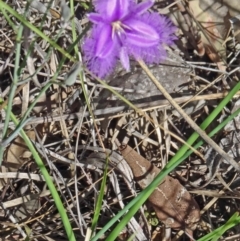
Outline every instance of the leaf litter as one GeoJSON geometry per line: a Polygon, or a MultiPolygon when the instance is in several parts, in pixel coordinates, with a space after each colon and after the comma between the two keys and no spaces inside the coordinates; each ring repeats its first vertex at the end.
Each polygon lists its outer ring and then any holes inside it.
{"type": "MultiPolygon", "coordinates": [[[[131,71],[127,73],[120,66],[104,80],[121,94],[134,103],[155,120],[154,126],[143,117],[135,113],[95,80],[93,76],[86,73],[85,87],[90,94],[89,99],[95,115],[96,126],[100,135],[96,135],[82,92],[79,78],[72,62],[66,62],[61,69],[57,79],[67,85],[63,88],[55,85],[50,88],[32,111],[24,128],[35,134],[32,140],[42,157],[58,187],[79,241],[83,240],[92,218],[102,172],[102,163],[105,158],[98,153],[104,153],[100,142],[112,153],[110,169],[112,170],[107,183],[103,206],[98,226],[99,229],[132,199],[139,191],[140,184],[118,150],[114,140],[129,135],[128,148],[136,148],[135,154],[160,170],[183,144],[168,132],[170,131],[185,141],[192,132],[187,124],[168,104],[135,62],[130,59],[131,71]],[[163,123],[164,130],[157,127],[163,123]]],[[[240,10],[237,1],[197,1],[156,1],[153,7],[155,11],[168,15],[177,27],[178,39],[173,46],[167,48],[168,58],[163,64],[149,66],[154,74],[174,98],[183,104],[195,95],[199,98],[182,107],[196,123],[200,123],[222,98],[224,92],[234,86],[239,77],[239,26],[238,17],[240,10]]],[[[1,237],[17,240],[26,238],[25,227],[31,230],[31,237],[37,239],[61,239],[66,240],[60,219],[50,195],[35,163],[19,136],[7,144],[2,167],[1,186],[1,224],[1,237]],[[10,161],[15,165],[13,170],[9,165],[10,161]]],[[[200,209],[201,218],[191,236],[196,240],[225,223],[233,213],[239,210],[239,176],[231,166],[223,160],[207,145],[203,145],[197,153],[193,154],[165,179],[177,186],[171,190],[176,194],[184,190],[190,202],[179,211],[172,213],[169,218],[175,218],[180,211],[181,217],[187,215],[185,210],[193,204],[200,209]]],[[[26,38],[32,38],[34,42],[31,52],[27,59],[27,64],[19,80],[22,85],[29,84],[14,96],[13,112],[19,119],[42,88],[55,73],[62,55],[30,31],[25,36],[21,58],[25,55],[29,43],[26,38]]],[[[65,19],[70,17],[67,8],[61,19],[61,8],[68,6],[68,2],[61,4],[33,0],[29,10],[29,20],[38,28],[45,13],[46,17],[42,23],[44,33],[53,39],[62,31],[57,42],[65,50],[72,43],[71,26],[65,19]]],[[[160,220],[157,226],[152,226],[144,215],[144,211],[151,211],[151,207],[146,203],[119,236],[119,240],[125,240],[133,233],[137,233],[134,240],[157,240],[155,237],[177,240],[186,240],[189,233],[182,224],[169,230],[162,213],[170,208],[165,205],[155,211],[160,220]]],[[[7,101],[13,73],[15,55],[14,50],[15,33],[1,13],[2,30],[0,32],[0,44],[1,96],[7,101]]],[[[213,137],[216,143],[237,161],[239,160],[239,117],[235,117],[220,133],[213,137]]],[[[89,26],[82,3],[78,2],[75,6],[75,21],[79,34],[89,26]]],[[[238,94],[206,131],[213,128],[239,106],[238,94]]],[[[224,234],[223,239],[230,238],[237,240],[240,226],[238,225],[224,234]]],[[[10,1],[8,5],[21,12],[26,8],[26,3],[10,1]]],[[[173,209],[177,209],[176,196],[169,196],[173,209]]],[[[1,110],[1,129],[6,114],[1,110]]],[[[199,211],[195,212],[192,219],[199,220],[199,211]]],[[[9,123],[9,135],[15,126],[9,123]]],[[[14,25],[18,26],[17,20],[13,18],[14,25]]],[[[167,188],[164,194],[168,195],[167,188]]]]}

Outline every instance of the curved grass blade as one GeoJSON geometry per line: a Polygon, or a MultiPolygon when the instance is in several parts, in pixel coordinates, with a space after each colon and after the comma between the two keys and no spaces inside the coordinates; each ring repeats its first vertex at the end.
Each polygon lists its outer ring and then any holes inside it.
{"type": "MultiPolygon", "coordinates": [[[[111,241],[116,239],[118,235],[121,231],[126,225],[129,221],[151,194],[154,190],[164,178],[167,175],[179,165],[183,160],[179,159],[187,152],[188,148],[186,145],[183,145],[176,154],[163,169],[148,187],[143,191],[135,198],[122,210],[111,220],[91,239],[91,241],[95,241],[103,235],[113,224],[119,220],[119,218],[126,214],[118,225],[114,229],[105,241],[111,241]]],[[[236,84],[236,85],[220,103],[217,107],[204,121],[200,127],[205,130],[207,127],[214,119],[232,98],[237,92],[240,88],[240,82],[236,84]]],[[[188,140],[187,143],[191,145],[196,141],[198,137],[198,133],[193,133],[188,140]]]]}
{"type": "MultiPolygon", "coordinates": [[[[29,138],[24,131],[25,130],[20,130],[20,134],[23,139],[31,152],[35,160],[35,161],[39,168],[42,174],[43,175],[49,189],[54,200],[56,206],[60,215],[62,221],[69,241],[76,241],[73,230],[65,209],[58,193],[49,174],[33,144],[29,138]]],[[[18,121],[14,114],[12,112],[10,115],[11,120],[13,121],[15,125],[18,125],[18,121]]],[[[4,100],[0,99],[1,103],[2,102],[4,100]]]]}

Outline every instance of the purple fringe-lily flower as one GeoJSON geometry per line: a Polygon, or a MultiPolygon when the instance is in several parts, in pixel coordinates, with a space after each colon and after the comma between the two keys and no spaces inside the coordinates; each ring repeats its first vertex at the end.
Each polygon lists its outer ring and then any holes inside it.
{"type": "Polygon", "coordinates": [[[176,28],[171,23],[167,18],[156,13],[146,11],[152,6],[154,2],[153,0],[147,0],[138,4],[133,0],[95,0],[94,3],[95,9],[97,13],[92,13],[88,14],[88,18],[93,23],[93,27],[91,31],[90,36],[85,39],[83,44],[84,58],[90,71],[91,71],[99,77],[102,78],[113,71],[116,65],[119,59],[124,67],[128,72],[130,68],[129,58],[133,57],[138,60],[142,60],[149,64],[158,63],[166,58],[166,52],[163,45],[171,45],[176,38],[174,34],[176,28]]]}

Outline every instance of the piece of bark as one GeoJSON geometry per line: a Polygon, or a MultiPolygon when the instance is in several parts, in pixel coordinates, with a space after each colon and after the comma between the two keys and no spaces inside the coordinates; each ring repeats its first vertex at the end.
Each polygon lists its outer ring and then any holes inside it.
{"type": "MultiPolygon", "coordinates": [[[[199,206],[189,193],[179,182],[179,181],[167,175],[162,182],[149,197],[148,200],[153,207],[158,217],[165,225],[174,229],[181,229],[194,230],[196,227],[196,225],[200,218],[200,213],[199,206]]],[[[133,149],[127,145],[119,148],[124,158],[127,162],[131,168],[136,181],[142,189],[146,188],[160,172],[160,170],[150,162],[141,156],[133,149]]]]}

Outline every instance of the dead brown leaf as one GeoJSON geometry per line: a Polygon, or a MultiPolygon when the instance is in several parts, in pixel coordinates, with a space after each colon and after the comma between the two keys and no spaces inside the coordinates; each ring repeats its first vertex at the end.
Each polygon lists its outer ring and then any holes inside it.
{"type": "MultiPolygon", "coordinates": [[[[169,176],[167,176],[159,186],[155,190],[150,196],[148,200],[152,205],[159,219],[167,226],[176,229],[184,229],[188,228],[192,230],[196,229],[196,224],[200,218],[200,211],[198,205],[191,195],[179,182],[179,181],[169,176]]],[[[127,145],[120,149],[120,150],[125,159],[131,168],[136,181],[142,189],[146,188],[158,174],[160,170],[150,162],[141,156],[133,149],[127,145]]]]}

